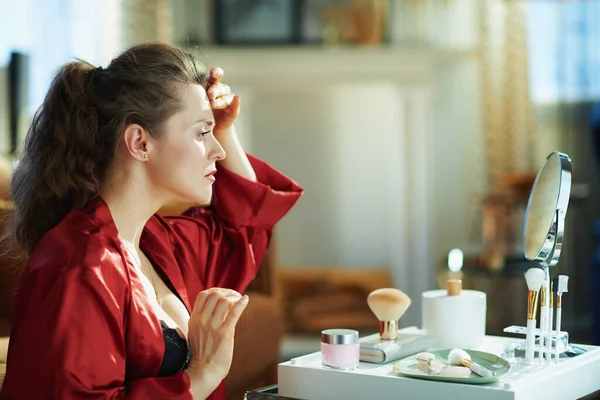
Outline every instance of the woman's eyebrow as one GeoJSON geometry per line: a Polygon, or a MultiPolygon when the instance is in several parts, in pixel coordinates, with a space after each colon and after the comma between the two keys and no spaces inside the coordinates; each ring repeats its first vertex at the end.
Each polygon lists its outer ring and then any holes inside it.
{"type": "Polygon", "coordinates": [[[210,126],[214,125],[215,122],[213,120],[209,119],[201,119],[194,122],[194,125],[202,123],[210,126]]]}

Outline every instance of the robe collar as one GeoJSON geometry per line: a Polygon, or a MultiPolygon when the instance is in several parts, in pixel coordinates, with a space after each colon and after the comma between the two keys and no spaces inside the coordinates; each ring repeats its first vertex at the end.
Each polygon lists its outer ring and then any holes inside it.
{"type": "MultiPolygon", "coordinates": [[[[160,274],[168,279],[177,296],[180,298],[191,315],[191,306],[186,286],[179,268],[177,260],[173,251],[174,247],[167,235],[161,235],[156,226],[160,224],[155,213],[145,225],[140,240],[140,248],[160,274]]],[[[86,209],[93,219],[109,229],[111,233],[120,240],[120,236],[117,228],[107,203],[99,196],[98,196],[90,202],[86,209]]]]}

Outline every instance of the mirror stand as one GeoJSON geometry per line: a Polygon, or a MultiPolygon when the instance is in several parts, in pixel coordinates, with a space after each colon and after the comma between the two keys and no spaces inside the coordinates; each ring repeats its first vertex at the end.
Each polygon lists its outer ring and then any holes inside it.
{"type": "MultiPolygon", "coordinates": [[[[540,308],[540,328],[535,329],[536,342],[533,350],[536,358],[540,360],[539,366],[563,358],[574,357],[586,351],[570,344],[568,332],[561,330],[560,321],[562,314],[561,304],[562,296],[557,296],[557,327],[553,330],[553,316],[555,308],[553,304],[553,293],[562,294],[561,289],[551,287],[552,283],[550,268],[557,264],[562,250],[566,213],[570,196],[571,180],[571,162],[568,155],[554,151],[547,158],[537,175],[532,188],[526,212],[523,237],[524,241],[525,257],[531,261],[537,261],[544,273],[545,284],[541,287],[543,299],[547,299],[549,303],[540,308]]],[[[510,343],[505,347],[503,356],[512,362],[521,363],[527,363],[525,358],[526,350],[526,340],[519,340],[510,343]]],[[[503,332],[521,335],[527,335],[527,327],[513,325],[505,328],[503,332]]]]}

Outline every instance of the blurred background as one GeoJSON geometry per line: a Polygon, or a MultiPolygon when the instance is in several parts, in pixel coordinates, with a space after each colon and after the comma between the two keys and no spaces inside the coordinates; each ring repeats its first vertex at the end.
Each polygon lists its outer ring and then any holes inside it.
{"type": "Polygon", "coordinates": [[[268,261],[272,284],[286,329],[281,352],[282,359],[318,349],[320,329],[343,326],[366,333],[378,330],[377,321],[365,303],[367,294],[378,287],[393,286],[406,292],[413,302],[400,324],[421,326],[420,296],[423,291],[440,288],[448,277],[461,277],[465,288],[485,291],[488,296],[487,333],[501,335],[504,326],[526,324],[526,288],[523,272],[534,265],[524,259],[521,243],[525,205],[535,174],[549,153],[556,150],[569,154],[573,163],[573,184],[562,259],[552,274],[569,274],[569,293],[564,296],[563,328],[578,342],[600,344],[600,144],[600,0],[253,0],[0,0],[0,152],[11,161],[17,160],[20,143],[57,67],[77,57],[103,67],[128,46],[154,40],[197,49],[208,66],[218,65],[225,70],[225,80],[243,99],[238,127],[244,147],[298,181],[307,191],[295,209],[278,225],[268,261]],[[448,263],[448,254],[454,249],[459,261],[448,263]]]}

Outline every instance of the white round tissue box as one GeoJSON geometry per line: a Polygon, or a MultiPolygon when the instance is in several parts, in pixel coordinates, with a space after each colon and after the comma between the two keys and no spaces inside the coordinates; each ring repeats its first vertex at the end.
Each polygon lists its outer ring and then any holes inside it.
{"type": "Polygon", "coordinates": [[[433,290],[422,293],[422,318],[423,330],[433,338],[435,348],[453,348],[472,349],[480,346],[485,336],[486,318],[486,293],[472,290],[463,290],[457,295],[448,295],[447,290],[433,290]]]}

